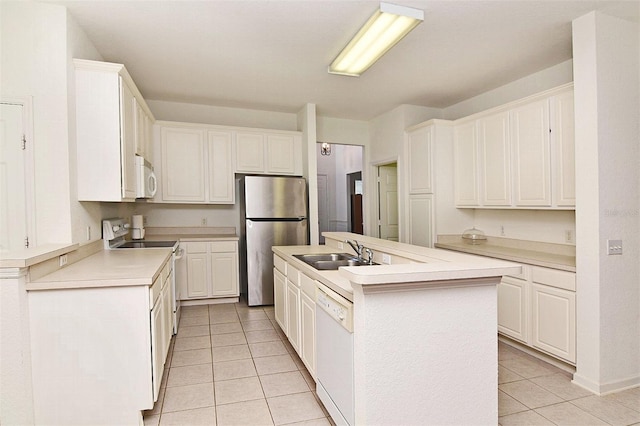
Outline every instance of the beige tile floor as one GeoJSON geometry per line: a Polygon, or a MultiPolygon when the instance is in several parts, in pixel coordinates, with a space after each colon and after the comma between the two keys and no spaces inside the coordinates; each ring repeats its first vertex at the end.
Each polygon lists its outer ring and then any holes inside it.
{"type": "Polygon", "coordinates": [[[290,344],[275,322],[273,307],[248,308],[245,304],[226,304],[222,305],[183,307],[178,333],[172,340],[159,397],[154,409],[144,413],[144,425],[274,425],[294,424],[317,425],[331,425],[328,414],[315,395],[315,383],[290,344]]]}
{"type": "MultiPolygon", "coordinates": [[[[274,320],[273,307],[249,308],[242,303],[191,307],[184,308],[178,334],[173,338],[167,361],[159,398],[153,410],[145,412],[144,425],[280,425],[289,424],[328,425],[333,424],[324,408],[317,398],[313,380],[274,320]]],[[[640,387],[600,398],[571,383],[569,375],[550,365],[501,343],[499,349],[499,423],[504,426],[517,425],[640,425],[640,387]]]]}
{"type": "Polygon", "coordinates": [[[499,424],[504,426],[519,425],[574,425],[578,426],[597,425],[640,425],[640,387],[617,393],[599,397],[571,383],[570,375],[557,368],[501,343],[499,349],[499,424]]]}

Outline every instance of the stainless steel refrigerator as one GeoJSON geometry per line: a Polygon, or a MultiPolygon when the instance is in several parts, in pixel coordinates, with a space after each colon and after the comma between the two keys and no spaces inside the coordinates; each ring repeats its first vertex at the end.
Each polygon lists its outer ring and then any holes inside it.
{"type": "Polygon", "coordinates": [[[241,219],[240,260],[240,273],[241,293],[246,300],[249,306],[270,305],[274,303],[273,272],[273,257],[272,246],[297,245],[308,245],[307,194],[306,182],[304,178],[288,177],[244,176],[239,181],[241,219]]]}

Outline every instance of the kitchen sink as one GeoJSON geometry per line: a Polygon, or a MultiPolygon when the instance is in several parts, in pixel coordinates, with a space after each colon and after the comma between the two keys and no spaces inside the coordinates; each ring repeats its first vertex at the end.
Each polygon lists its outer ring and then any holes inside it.
{"type": "Polygon", "coordinates": [[[370,263],[360,260],[356,256],[346,253],[331,253],[327,254],[316,254],[294,255],[297,258],[318,270],[336,270],[342,266],[363,266],[376,265],[376,263],[370,263]]]}

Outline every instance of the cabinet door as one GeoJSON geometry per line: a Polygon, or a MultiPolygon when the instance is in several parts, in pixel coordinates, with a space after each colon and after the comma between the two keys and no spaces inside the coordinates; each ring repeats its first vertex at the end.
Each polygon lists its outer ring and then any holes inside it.
{"type": "Polygon", "coordinates": [[[226,252],[220,253],[211,253],[211,267],[212,287],[210,293],[212,297],[229,296],[239,296],[238,273],[238,257],[237,253],[226,252]]]}
{"type": "Polygon", "coordinates": [[[419,128],[407,134],[408,149],[407,152],[408,156],[409,176],[409,194],[424,193],[433,193],[432,182],[432,167],[431,165],[432,151],[433,126],[419,128]]]}
{"type": "Polygon", "coordinates": [[[545,99],[516,108],[511,111],[511,141],[513,149],[513,170],[515,205],[520,206],[551,206],[551,172],[549,124],[549,101],[545,99]]]}
{"type": "Polygon", "coordinates": [[[287,281],[285,276],[281,272],[274,268],[274,311],[276,320],[285,334],[286,335],[288,330],[287,325],[287,281]]]}
{"type": "Polygon", "coordinates": [[[455,205],[461,207],[472,207],[479,206],[479,183],[477,130],[474,121],[456,126],[454,134],[454,181],[455,205]]]}
{"type": "Polygon", "coordinates": [[[411,244],[427,247],[432,247],[433,243],[432,225],[433,209],[433,195],[421,194],[419,195],[409,195],[409,230],[408,241],[411,244]]]}
{"type": "Polygon", "coordinates": [[[572,363],[576,362],[576,327],[575,318],[576,312],[575,293],[573,292],[544,285],[532,283],[532,310],[532,345],[568,361],[572,363]]]}
{"type": "Polygon", "coordinates": [[[148,143],[147,140],[147,130],[148,132],[147,123],[148,119],[146,113],[136,98],[135,101],[135,154],[141,156],[147,160],[151,162],[152,158],[148,155],[147,150],[148,143]]]}
{"type": "Polygon", "coordinates": [[[208,131],[208,159],[209,191],[208,198],[211,203],[224,203],[233,204],[235,200],[234,170],[232,132],[214,131],[208,131]]]}
{"type": "Polygon", "coordinates": [[[151,311],[151,336],[152,370],[153,396],[154,403],[158,399],[160,386],[163,373],[164,359],[162,352],[162,336],[163,334],[162,301],[160,297],[156,302],[151,311]]]}
{"type": "Polygon", "coordinates": [[[482,183],[481,203],[485,206],[510,206],[512,201],[511,192],[511,170],[510,166],[511,160],[509,137],[509,113],[505,112],[482,118],[477,121],[478,140],[480,156],[482,183]]]}
{"type": "Polygon", "coordinates": [[[187,254],[187,298],[200,298],[208,296],[208,255],[204,253],[200,253],[196,254],[187,254]]]}
{"type": "Polygon", "coordinates": [[[553,150],[554,184],[554,203],[559,207],[575,207],[575,148],[574,125],[574,109],[573,90],[571,90],[551,98],[551,138],[553,150]]]}
{"type": "Polygon", "coordinates": [[[236,172],[247,172],[264,173],[265,168],[264,161],[264,135],[261,133],[237,132],[236,137],[236,172]]]}
{"type": "Polygon", "coordinates": [[[122,197],[125,199],[136,199],[136,181],[135,158],[135,100],[132,91],[120,76],[121,116],[121,169],[122,197]]]}
{"type": "Polygon", "coordinates": [[[300,340],[300,288],[290,281],[288,281],[287,286],[287,332],[286,334],[291,344],[298,354],[300,353],[300,348],[299,344],[300,340]]]}
{"type": "MultiPolygon", "coordinates": [[[[162,320],[163,324],[162,335],[162,359],[163,365],[166,360],[172,334],[173,326],[173,317],[172,300],[171,302],[172,294],[170,281],[166,281],[161,294],[162,302],[162,320]]],[[[171,276],[167,278],[170,280],[171,276]]]]}
{"type": "Polygon", "coordinates": [[[300,350],[301,358],[312,377],[315,377],[315,347],[316,343],[315,328],[315,313],[316,305],[314,300],[302,291],[301,295],[300,314],[300,331],[301,329],[300,350]]]}
{"type": "Polygon", "coordinates": [[[527,344],[528,335],[527,331],[528,327],[527,321],[528,317],[528,294],[529,286],[528,281],[508,277],[504,277],[498,285],[498,331],[503,334],[523,342],[527,344]]]}
{"type": "Polygon", "coordinates": [[[164,201],[180,201],[205,202],[205,154],[204,131],[196,129],[162,127],[161,132],[162,162],[162,196],[164,201]]]}
{"type": "Polygon", "coordinates": [[[275,135],[267,134],[266,139],[266,165],[265,172],[269,174],[295,174],[295,160],[296,156],[295,141],[295,137],[292,135],[275,135]]]}

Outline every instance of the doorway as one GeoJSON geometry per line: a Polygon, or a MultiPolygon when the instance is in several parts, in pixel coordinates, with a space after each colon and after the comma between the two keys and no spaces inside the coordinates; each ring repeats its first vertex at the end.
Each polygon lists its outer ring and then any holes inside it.
{"type": "Polygon", "coordinates": [[[378,166],[378,225],[379,223],[378,232],[379,238],[394,241],[399,241],[398,184],[397,162],[378,166]]]}
{"type": "Polygon", "coordinates": [[[340,144],[317,143],[317,174],[319,242],[323,244],[322,232],[328,231],[335,232],[350,232],[363,233],[362,186],[362,167],[364,150],[363,146],[340,144]]]}
{"type": "Polygon", "coordinates": [[[28,168],[29,154],[33,148],[27,144],[25,136],[25,105],[17,103],[3,102],[0,105],[0,244],[0,252],[6,252],[35,246],[33,238],[29,238],[30,223],[29,194],[29,189],[32,182],[29,178],[28,168]]]}

